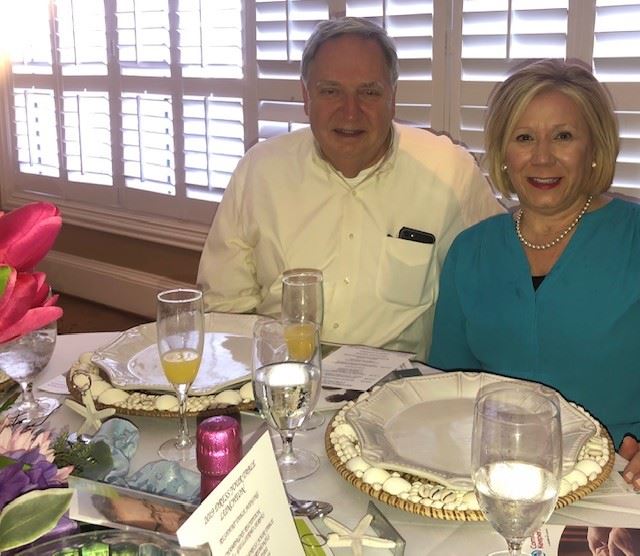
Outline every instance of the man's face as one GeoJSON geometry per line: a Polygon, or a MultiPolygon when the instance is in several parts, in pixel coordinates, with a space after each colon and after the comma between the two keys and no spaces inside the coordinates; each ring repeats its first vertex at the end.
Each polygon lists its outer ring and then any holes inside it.
{"type": "Polygon", "coordinates": [[[362,170],[375,164],[385,153],[389,145],[391,124],[395,111],[395,90],[392,85],[381,48],[375,40],[365,39],[352,35],[343,35],[324,43],[318,50],[310,66],[307,84],[302,86],[306,114],[309,118],[312,130],[326,160],[347,177],[354,177],[362,170]]]}

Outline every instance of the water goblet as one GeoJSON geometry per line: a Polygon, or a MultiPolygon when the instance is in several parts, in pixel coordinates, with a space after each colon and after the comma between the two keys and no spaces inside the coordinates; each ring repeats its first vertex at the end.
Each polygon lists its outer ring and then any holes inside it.
{"type": "Polygon", "coordinates": [[[15,420],[28,424],[34,424],[40,422],[59,406],[60,402],[54,398],[42,396],[35,397],[33,393],[33,380],[47,365],[52,355],[56,343],[57,333],[57,322],[53,322],[39,329],[29,332],[18,338],[0,345],[0,369],[20,385],[23,394],[7,414],[10,419],[15,420]]]}
{"type": "MultiPolygon", "coordinates": [[[[323,284],[323,275],[320,270],[309,268],[296,268],[287,270],[283,273],[282,288],[281,319],[292,323],[289,329],[289,334],[292,338],[296,336],[301,337],[305,335],[305,327],[307,323],[313,323],[319,326],[321,333],[323,323],[324,307],[323,284]],[[297,321],[299,330],[294,329],[297,321]]],[[[324,424],[324,415],[313,411],[303,423],[300,430],[312,430],[324,424]]]]}
{"type": "Polygon", "coordinates": [[[186,413],[188,392],[198,373],[202,356],[204,341],[204,313],[202,292],[195,289],[184,289],[180,288],[161,292],[157,297],[157,342],[162,368],[167,379],[174,388],[179,403],[178,407],[179,419],[178,436],[163,443],[157,451],[164,460],[187,462],[195,459],[195,438],[189,434],[186,413]]]}
{"type": "Polygon", "coordinates": [[[522,542],[545,523],[551,514],[556,504],[562,469],[562,436],[559,405],[556,400],[530,386],[513,384],[507,387],[491,388],[486,391],[480,390],[475,402],[472,441],[471,468],[475,491],[481,510],[494,529],[505,538],[509,550],[495,553],[492,556],[513,556],[521,554],[522,542]]]}
{"type": "Polygon", "coordinates": [[[305,323],[304,335],[298,335],[298,323],[261,319],[254,325],[253,340],[252,367],[254,396],[258,410],[269,426],[280,434],[283,449],[276,456],[283,482],[290,482],[309,476],[319,468],[319,458],[310,451],[293,448],[293,439],[296,432],[317,403],[320,387],[321,369],[319,327],[313,323],[305,323]],[[292,325],[295,332],[295,341],[292,341],[292,325]]]}

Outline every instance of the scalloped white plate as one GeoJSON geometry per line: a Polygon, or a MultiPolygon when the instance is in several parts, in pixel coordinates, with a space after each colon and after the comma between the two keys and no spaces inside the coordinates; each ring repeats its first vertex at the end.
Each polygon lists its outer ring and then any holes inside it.
{"type": "MultiPolygon", "coordinates": [[[[252,326],[259,317],[255,315],[247,315],[223,313],[206,313],[205,318],[205,338],[202,362],[197,377],[190,390],[189,395],[207,395],[250,379],[251,373],[252,326]]],[[[91,360],[105,371],[113,385],[124,390],[145,390],[173,392],[173,388],[167,380],[162,369],[157,348],[156,323],[152,322],[128,329],[112,343],[95,351],[91,360]]]]}
{"type": "MultiPolygon", "coordinates": [[[[473,489],[470,475],[471,437],[475,396],[480,388],[488,384],[506,381],[523,382],[548,393],[551,389],[535,383],[521,381],[487,373],[450,372],[398,380],[386,384],[358,403],[345,414],[347,420],[354,428],[359,439],[363,458],[373,465],[408,473],[454,488],[473,489]]],[[[563,468],[566,472],[574,466],[581,447],[597,431],[595,423],[589,416],[556,393],[559,399],[563,434],[563,468]]]]}

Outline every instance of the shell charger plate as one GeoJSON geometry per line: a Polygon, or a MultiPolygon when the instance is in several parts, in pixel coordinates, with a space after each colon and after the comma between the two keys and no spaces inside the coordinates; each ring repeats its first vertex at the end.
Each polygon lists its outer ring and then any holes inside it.
{"type": "MultiPolygon", "coordinates": [[[[205,318],[205,340],[200,370],[190,390],[190,396],[207,395],[236,384],[245,382],[250,378],[252,331],[257,316],[220,313],[206,313],[205,318]]],[[[145,390],[173,392],[173,388],[167,380],[162,369],[156,345],[157,339],[155,321],[128,329],[122,333],[114,342],[95,351],[92,361],[108,375],[111,384],[123,390],[145,390]]]]}
{"type": "MultiPolygon", "coordinates": [[[[72,397],[77,401],[81,401],[81,390],[87,383],[86,376],[90,379],[92,396],[95,401],[96,408],[114,407],[118,415],[133,415],[174,417],[178,414],[173,389],[164,376],[156,347],[155,323],[148,323],[130,329],[122,333],[115,341],[91,354],[83,354],[67,373],[67,384],[72,397]]],[[[189,395],[187,410],[188,416],[206,416],[255,410],[250,384],[251,340],[252,327],[258,316],[218,313],[207,313],[205,317],[206,340],[201,369],[189,395]]]]}
{"type": "MultiPolygon", "coordinates": [[[[485,385],[504,381],[525,382],[486,373],[452,372],[394,381],[363,395],[355,402],[348,403],[330,422],[325,435],[325,445],[330,461],[342,477],[360,490],[388,504],[412,513],[446,520],[467,521],[480,521],[485,519],[477,504],[470,478],[470,455],[473,403],[478,389],[485,385]]],[[[563,442],[567,447],[563,462],[563,475],[557,507],[563,507],[583,497],[601,485],[610,474],[614,460],[614,451],[611,439],[599,422],[578,407],[559,397],[563,422],[563,442]]],[[[531,386],[551,390],[533,383],[526,383],[531,386]]]]}

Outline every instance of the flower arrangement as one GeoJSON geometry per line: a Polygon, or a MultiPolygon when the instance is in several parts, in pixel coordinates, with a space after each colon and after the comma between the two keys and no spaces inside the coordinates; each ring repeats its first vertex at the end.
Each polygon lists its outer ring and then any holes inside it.
{"type": "Polygon", "coordinates": [[[6,418],[0,425],[0,551],[8,550],[33,541],[55,528],[64,529],[74,524],[63,516],[71,500],[72,491],[64,486],[73,466],[58,468],[54,461],[51,432],[36,430],[17,424],[11,425],[6,418]]]}
{"type": "Polygon", "coordinates": [[[51,431],[11,422],[6,418],[0,424],[0,553],[32,542],[44,535],[55,537],[76,529],[77,524],[65,515],[71,500],[72,492],[66,485],[70,473],[89,479],[103,478],[113,468],[113,460],[109,446],[104,441],[80,442],[72,441],[66,430],[55,437],[51,431]]]}
{"type": "MultiPolygon", "coordinates": [[[[71,491],[64,486],[73,466],[58,467],[54,461],[51,433],[12,423],[6,419],[0,423],[0,552],[31,542],[56,527],[64,528],[67,524],[62,517],[71,500],[71,491]]],[[[25,205],[8,213],[0,213],[0,343],[9,342],[57,320],[62,314],[62,308],[55,306],[57,295],[51,296],[45,274],[33,269],[51,248],[60,230],[62,222],[58,208],[50,203],[37,202],[25,205]]]]}
{"type": "Polygon", "coordinates": [[[7,342],[46,325],[62,317],[62,308],[55,306],[57,295],[49,296],[50,290],[44,273],[34,271],[35,266],[51,248],[60,230],[62,222],[58,208],[51,203],[37,202],[22,206],[8,213],[0,213],[0,343],[7,342]]]}

